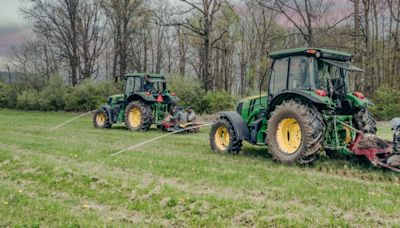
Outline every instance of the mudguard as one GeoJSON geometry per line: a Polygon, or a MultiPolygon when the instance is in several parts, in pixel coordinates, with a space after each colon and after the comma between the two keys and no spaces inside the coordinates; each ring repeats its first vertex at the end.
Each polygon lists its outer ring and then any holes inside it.
{"type": "Polygon", "coordinates": [[[236,112],[219,112],[218,115],[219,117],[217,118],[224,118],[228,120],[232,125],[234,129],[235,133],[238,137],[239,140],[244,140],[249,138],[249,133],[248,128],[246,124],[243,120],[241,116],[236,112]]]}
{"type": "Polygon", "coordinates": [[[140,92],[141,93],[136,93],[130,96],[128,99],[129,102],[135,100],[141,100],[151,102],[156,102],[156,100],[153,95],[148,96],[144,93],[140,92]]]}
{"type": "Polygon", "coordinates": [[[108,105],[103,105],[99,108],[105,110],[107,113],[109,117],[108,120],[110,124],[114,124],[113,118],[114,114],[114,111],[112,107],[108,105]]]}
{"type": "Polygon", "coordinates": [[[347,93],[346,95],[346,99],[350,100],[355,107],[357,107],[368,108],[368,107],[373,105],[373,104],[369,99],[365,98],[361,99],[356,96],[352,93],[347,93]]]}
{"type": "MultiPolygon", "coordinates": [[[[269,107],[273,107],[277,104],[279,104],[284,100],[292,99],[292,98],[308,100],[315,104],[322,105],[330,107],[334,107],[335,104],[333,102],[328,96],[319,96],[312,91],[296,90],[292,90],[290,91],[286,91],[278,94],[273,97],[269,104],[269,107]]],[[[269,111],[273,111],[273,109],[269,108],[269,111]]]]}

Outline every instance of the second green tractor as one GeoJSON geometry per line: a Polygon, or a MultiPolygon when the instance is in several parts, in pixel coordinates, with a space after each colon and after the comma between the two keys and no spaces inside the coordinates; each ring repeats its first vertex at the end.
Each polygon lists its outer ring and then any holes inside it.
{"type": "Polygon", "coordinates": [[[124,122],[128,129],[138,131],[147,131],[153,123],[160,129],[162,126],[162,122],[166,116],[176,105],[179,100],[175,93],[171,92],[167,89],[167,84],[164,76],[158,74],[136,73],[131,74],[126,74],[122,79],[124,80],[125,84],[124,94],[113,95],[108,98],[107,104],[102,105],[95,113],[93,117],[93,123],[96,128],[109,128],[114,124],[124,122]]]}
{"type": "Polygon", "coordinates": [[[377,129],[375,122],[367,108],[372,104],[362,93],[350,91],[349,79],[351,73],[363,70],[350,64],[353,56],[349,53],[317,48],[296,48],[271,53],[272,64],[268,78],[268,93],[242,100],[238,105],[236,112],[220,112],[211,129],[210,134],[210,143],[213,150],[222,152],[237,153],[241,150],[243,140],[255,145],[267,145],[269,153],[277,160],[286,163],[299,163],[304,164],[314,162],[320,153],[325,150],[328,156],[339,154],[352,154],[348,147],[354,140],[358,131],[375,134],[377,129]]]}

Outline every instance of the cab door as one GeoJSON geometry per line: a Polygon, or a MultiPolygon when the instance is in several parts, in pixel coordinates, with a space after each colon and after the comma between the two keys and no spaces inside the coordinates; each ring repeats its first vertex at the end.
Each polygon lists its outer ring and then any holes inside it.
{"type": "Polygon", "coordinates": [[[273,63],[269,84],[269,92],[268,92],[270,96],[273,96],[287,90],[288,76],[288,74],[289,58],[283,58],[279,59],[275,59],[273,63]]]}

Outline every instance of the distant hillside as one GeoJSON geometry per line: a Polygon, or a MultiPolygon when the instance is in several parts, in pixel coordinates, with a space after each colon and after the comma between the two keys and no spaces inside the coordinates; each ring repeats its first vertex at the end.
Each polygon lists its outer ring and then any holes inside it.
{"type": "Polygon", "coordinates": [[[6,71],[0,71],[0,81],[6,82],[7,83],[14,82],[16,79],[16,74],[13,72],[10,73],[10,74],[6,71]]]}

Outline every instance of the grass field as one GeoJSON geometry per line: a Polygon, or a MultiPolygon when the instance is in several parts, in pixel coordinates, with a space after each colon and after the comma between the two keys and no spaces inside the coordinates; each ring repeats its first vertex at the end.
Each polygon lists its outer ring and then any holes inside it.
{"type": "MultiPolygon", "coordinates": [[[[0,109],[0,227],[17,226],[98,226],[103,225],[118,226],[151,225],[174,226],[305,226],[395,226],[400,224],[400,175],[392,172],[373,168],[356,161],[330,160],[324,156],[312,166],[289,166],[273,162],[264,147],[255,147],[245,143],[244,152],[237,156],[213,153],[210,149],[208,141],[208,128],[195,135],[174,135],[114,157],[109,155],[119,150],[163,134],[154,128],[146,133],[130,132],[121,126],[108,130],[93,129],[89,115],[50,133],[49,129],[77,115],[61,113],[26,112],[0,109]]],[[[391,134],[388,124],[380,123],[379,130],[382,136],[390,138],[391,134]]]]}

